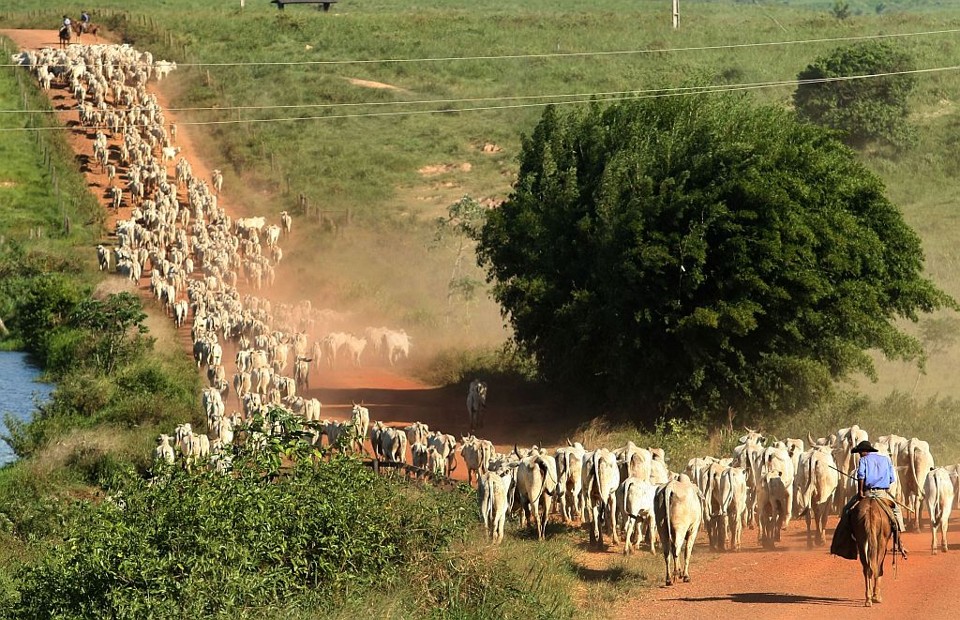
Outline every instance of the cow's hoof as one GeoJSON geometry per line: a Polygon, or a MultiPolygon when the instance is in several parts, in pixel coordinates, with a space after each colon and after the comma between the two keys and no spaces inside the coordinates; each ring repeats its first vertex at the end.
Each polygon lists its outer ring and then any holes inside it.
{"type": "Polygon", "coordinates": [[[867,607],[872,607],[872,601],[868,599],[867,601],[866,599],[864,606],[867,607]]]}
{"type": "Polygon", "coordinates": [[[691,580],[692,579],[688,576],[684,576],[683,578],[683,582],[685,583],[689,583],[691,580]]]}
{"type": "Polygon", "coordinates": [[[668,587],[672,586],[673,584],[672,580],[668,580],[665,582],[665,586],[668,587]]]}
{"type": "Polygon", "coordinates": [[[878,594],[874,596],[873,595],[872,601],[875,603],[879,604],[883,602],[882,597],[878,594]]]}

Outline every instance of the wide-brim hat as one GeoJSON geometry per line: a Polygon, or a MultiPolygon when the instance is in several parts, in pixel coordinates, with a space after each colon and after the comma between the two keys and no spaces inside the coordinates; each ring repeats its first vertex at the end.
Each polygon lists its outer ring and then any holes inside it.
{"type": "Polygon", "coordinates": [[[851,451],[851,453],[870,452],[878,452],[878,450],[871,445],[866,439],[855,446],[851,451]]]}

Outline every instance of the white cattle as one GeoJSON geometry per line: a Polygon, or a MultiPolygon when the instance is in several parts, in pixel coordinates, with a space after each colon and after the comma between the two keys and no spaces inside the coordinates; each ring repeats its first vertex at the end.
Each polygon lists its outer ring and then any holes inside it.
{"type": "Polygon", "coordinates": [[[625,446],[613,451],[617,458],[620,469],[621,479],[626,479],[632,477],[642,480],[649,480],[652,460],[652,454],[649,450],[637,447],[632,441],[627,441],[625,446]]]}
{"type": "Polygon", "coordinates": [[[353,437],[353,444],[358,452],[365,452],[363,442],[367,436],[370,424],[370,414],[368,408],[354,403],[351,412],[351,422],[354,430],[353,437]]]}
{"type": "Polygon", "coordinates": [[[154,454],[154,460],[157,462],[163,462],[167,464],[173,464],[174,460],[174,450],[170,443],[170,436],[162,433],[158,438],[158,445],[155,449],[154,454]]]}
{"type": "Polygon", "coordinates": [[[930,517],[931,527],[931,546],[932,554],[937,554],[937,544],[938,532],[940,536],[940,549],[946,553],[949,547],[947,538],[948,524],[955,497],[949,470],[943,467],[929,470],[925,479],[924,488],[925,504],[930,517]]]}
{"type": "Polygon", "coordinates": [[[839,484],[839,474],[830,449],[825,446],[820,446],[804,452],[801,456],[795,481],[796,495],[796,505],[800,514],[805,515],[807,527],[807,547],[813,547],[811,527],[812,522],[816,530],[816,545],[825,544],[825,531],[827,519],[839,484]]]}
{"type": "Polygon", "coordinates": [[[556,463],[553,457],[536,451],[534,453],[520,460],[516,470],[516,497],[522,507],[528,526],[533,526],[540,540],[545,538],[546,527],[552,504],[552,498],[557,488],[557,478],[556,463]]]}
{"type": "Polygon", "coordinates": [[[410,443],[411,459],[411,463],[413,467],[422,470],[427,469],[428,463],[428,448],[426,443],[410,443]]]}
{"type": "Polygon", "coordinates": [[[592,544],[603,545],[601,521],[610,532],[613,543],[618,545],[619,539],[616,524],[616,502],[615,493],[620,484],[620,475],[615,455],[605,448],[601,448],[586,455],[582,472],[583,492],[586,508],[586,513],[592,525],[590,532],[590,540],[592,544]]]}
{"type": "Polygon", "coordinates": [[[102,244],[97,246],[96,251],[97,249],[98,262],[100,271],[109,271],[110,264],[109,253],[105,247],[102,244]]]}
{"type": "Polygon", "coordinates": [[[153,71],[158,81],[162,81],[163,78],[172,71],[177,69],[177,65],[175,61],[160,60],[155,63],[153,67],[153,71]]]}
{"type": "Polygon", "coordinates": [[[174,161],[176,157],[180,152],[181,148],[177,146],[171,146],[169,147],[162,147],[161,152],[161,159],[163,163],[172,162],[174,161]]]}
{"type": "Polygon", "coordinates": [[[411,446],[419,444],[425,445],[430,432],[428,425],[418,421],[404,428],[404,431],[407,436],[409,445],[411,446]]]}
{"type": "Polygon", "coordinates": [[[382,335],[382,349],[390,365],[395,365],[401,358],[408,359],[411,344],[410,337],[402,330],[398,331],[388,330],[382,335]]]}
{"type": "Polygon", "coordinates": [[[455,438],[451,435],[438,432],[434,432],[427,436],[427,446],[435,449],[445,463],[444,470],[444,475],[449,476],[456,468],[456,449],[457,443],[455,438]]]}
{"type": "Polygon", "coordinates": [[[474,379],[469,386],[466,403],[469,419],[470,434],[473,434],[477,428],[483,428],[483,412],[486,406],[487,386],[485,382],[474,379]]]}
{"type": "Polygon", "coordinates": [[[331,421],[324,425],[324,433],[327,437],[328,445],[331,449],[349,449],[353,444],[353,439],[346,434],[350,426],[345,423],[337,421],[331,421]]]}
{"type": "Polygon", "coordinates": [[[447,465],[447,461],[439,451],[432,445],[428,445],[425,450],[426,457],[425,469],[435,476],[443,478],[448,477],[447,465]]]}
{"type": "Polygon", "coordinates": [[[657,488],[645,479],[629,477],[618,488],[616,496],[616,502],[624,522],[624,555],[630,554],[634,546],[639,546],[640,542],[641,526],[645,526],[651,554],[655,552],[656,529],[654,511],[654,498],[657,488]]]}
{"type": "Polygon", "coordinates": [[[358,338],[351,335],[344,344],[345,348],[354,367],[360,367],[361,365],[360,358],[367,345],[367,342],[365,338],[358,338]]]}
{"type": "Polygon", "coordinates": [[[689,583],[689,564],[696,538],[702,522],[702,504],[698,487],[685,475],[681,474],[678,478],[660,487],[655,496],[654,507],[658,532],[662,545],[666,571],[665,584],[670,587],[677,578],[689,583]]]}
{"type": "Polygon", "coordinates": [[[930,451],[929,443],[916,438],[911,438],[906,447],[907,453],[906,458],[907,462],[907,468],[901,479],[902,490],[906,503],[914,512],[911,521],[915,530],[920,531],[920,514],[922,510],[924,487],[924,483],[928,472],[936,467],[930,451]]]}
{"type": "Polygon", "coordinates": [[[294,366],[294,375],[295,383],[298,389],[309,389],[309,364],[313,360],[309,358],[297,357],[294,366]]]}
{"type": "Polygon", "coordinates": [[[386,427],[381,433],[379,438],[380,442],[380,452],[384,460],[388,462],[401,463],[405,462],[406,458],[407,444],[407,438],[404,432],[391,427],[386,427]]]}
{"type": "Polygon", "coordinates": [[[742,542],[742,532],[747,520],[747,491],[746,476],[744,470],[739,467],[727,467],[720,476],[719,483],[719,490],[721,498],[720,512],[723,516],[722,532],[720,539],[720,548],[740,551],[742,542]]]}
{"type": "Polygon", "coordinates": [[[462,437],[461,455],[467,468],[468,480],[468,485],[472,483],[472,475],[476,472],[477,477],[486,472],[490,461],[493,457],[495,452],[493,445],[490,441],[479,439],[472,435],[462,437]]]}
{"type": "Polygon", "coordinates": [[[582,493],[583,487],[583,466],[586,454],[582,445],[578,442],[571,443],[566,447],[558,449],[555,456],[558,472],[558,481],[560,488],[558,503],[561,514],[565,521],[570,522],[575,518],[582,520],[584,516],[584,505],[582,493]]]}
{"type": "Polygon", "coordinates": [[[502,542],[504,535],[504,527],[508,511],[512,508],[514,495],[514,469],[501,474],[492,472],[485,472],[478,477],[478,505],[485,532],[494,544],[502,542]]]}
{"type": "Polygon", "coordinates": [[[757,491],[759,513],[758,518],[760,526],[758,530],[760,542],[766,546],[772,546],[780,540],[781,531],[789,523],[793,500],[793,487],[794,475],[792,461],[786,449],[771,447],[764,451],[764,459],[757,491]]]}

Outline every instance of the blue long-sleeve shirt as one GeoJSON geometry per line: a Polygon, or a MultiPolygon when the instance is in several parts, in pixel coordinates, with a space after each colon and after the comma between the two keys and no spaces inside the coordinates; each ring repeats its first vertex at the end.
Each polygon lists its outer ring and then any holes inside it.
{"type": "Polygon", "coordinates": [[[857,473],[858,480],[863,480],[866,489],[889,489],[894,483],[894,475],[893,464],[888,456],[877,453],[869,453],[860,458],[857,473]]]}

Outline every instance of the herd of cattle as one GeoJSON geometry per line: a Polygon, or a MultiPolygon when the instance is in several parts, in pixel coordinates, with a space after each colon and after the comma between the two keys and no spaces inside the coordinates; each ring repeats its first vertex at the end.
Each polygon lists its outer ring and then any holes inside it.
{"type": "MultiPolygon", "coordinates": [[[[108,193],[115,207],[130,206],[130,217],[116,221],[116,247],[97,246],[101,270],[115,269],[137,283],[149,268],[150,289],[179,327],[192,315],[193,354],[198,367],[205,367],[210,386],[202,394],[207,432],[195,432],[190,424],[179,425],[171,435],[160,435],[155,458],[172,464],[179,456],[188,467],[201,460],[222,471],[230,471],[230,445],[240,441],[258,443],[279,430],[267,422],[253,429],[250,420],[270,420],[269,411],[279,408],[300,420],[315,444],[341,450],[362,451],[368,438],[375,457],[385,462],[409,463],[417,470],[447,477],[456,466],[458,451],[467,469],[468,484],[477,475],[478,506],[490,539],[501,542],[507,517],[516,511],[543,539],[550,517],[588,524],[591,541],[602,546],[605,533],[628,554],[642,539],[652,552],[659,538],[667,565],[667,584],[678,578],[689,580],[688,563],[699,529],[706,529],[711,548],[740,550],[744,527],[756,528],[760,544],[774,546],[793,517],[806,517],[808,543],[824,544],[827,515],[838,513],[853,492],[858,457],[849,451],[868,434],[855,425],[825,437],[768,442],[759,432],[748,431],[728,458],[692,458],[679,473],[670,470],[664,450],[630,444],[611,449],[572,444],[552,450],[536,446],[498,454],[491,442],[472,435],[482,424],[488,386],[477,380],[471,384],[466,401],[471,433],[460,440],[418,422],[401,429],[370,420],[369,408],[355,404],[347,421],[323,420],[320,401],[297,394],[309,386],[310,363],[321,360],[333,367],[339,358],[358,366],[368,345],[384,363],[394,364],[410,356],[411,339],[402,329],[367,328],[362,336],[328,329],[344,318],[334,311],[314,309],[307,300],[294,305],[272,303],[254,294],[275,281],[275,267],[284,256],[278,242],[292,231],[292,218],[284,211],[276,225],[260,217],[231,219],[216,202],[224,179],[217,169],[210,184],[195,176],[175,145],[175,126],[168,128],[156,98],[145,89],[149,79],[157,76],[152,56],[126,45],[76,45],[63,50],[46,49],[14,55],[14,61],[29,68],[45,89],[59,79],[75,96],[82,126],[94,133],[94,158],[109,178],[108,193]],[[237,351],[232,382],[228,382],[223,357],[227,342],[237,351]],[[225,404],[232,384],[241,410],[227,415],[225,404]],[[325,333],[310,345],[308,333],[325,333]],[[286,375],[293,353],[292,376],[286,375]],[[125,178],[126,192],[116,184],[125,178]]],[[[912,510],[911,525],[918,530],[923,506],[929,511],[936,552],[938,531],[945,551],[947,523],[960,481],[958,466],[936,468],[927,442],[890,435],[879,437],[874,445],[893,460],[899,480],[891,492],[912,510]]]]}
{"type": "MultiPolygon", "coordinates": [[[[284,255],[278,242],[292,231],[293,220],[285,210],[277,223],[268,224],[263,216],[232,219],[217,203],[224,179],[220,170],[213,170],[211,184],[194,175],[189,162],[175,145],[176,125],[168,125],[156,97],[145,88],[151,78],[158,79],[177,67],[127,45],[97,44],[19,52],[12,59],[32,72],[44,91],[59,83],[75,97],[80,129],[93,137],[93,162],[108,178],[105,193],[116,211],[116,245],[110,250],[102,244],[96,248],[101,271],[115,270],[137,284],[149,272],[149,289],[179,328],[192,316],[193,355],[198,367],[205,367],[211,387],[204,391],[203,404],[208,416],[208,438],[184,429],[175,434],[175,444],[188,459],[217,452],[219,444],[228,443],[237,422],[280,405],[309,420],[320,420],[320,402],[297,395],[297,391],[309,386],[310,363],[322,360],[331,368],[344,358],[357,367],[368,346],[381,361],[394,365],[410,356],[411,340],[404,330],[368,327],[361,336],[332,329],[346,323],[346,314],[314,308],[308,300],[295,304],[274,304],[256,294],[276,281],[275,268],[284,255]],[[231,387],[224,365],[224,350],[228,343],[237,350],[232,383],[243,413],[225,416],[224,403],[231,387]],[[326,334],[310,345],[308,333],[326,334]],[[120,207],[129,207],[129,218],[120,218],[120,207]],[[239,284],[251,292],[240,295],[239,284]],[[292,352],[292,376],[287,375],[292,352]]],[[[173,450],[167,435],[158,448],[167,457],[173,450]]]]}

